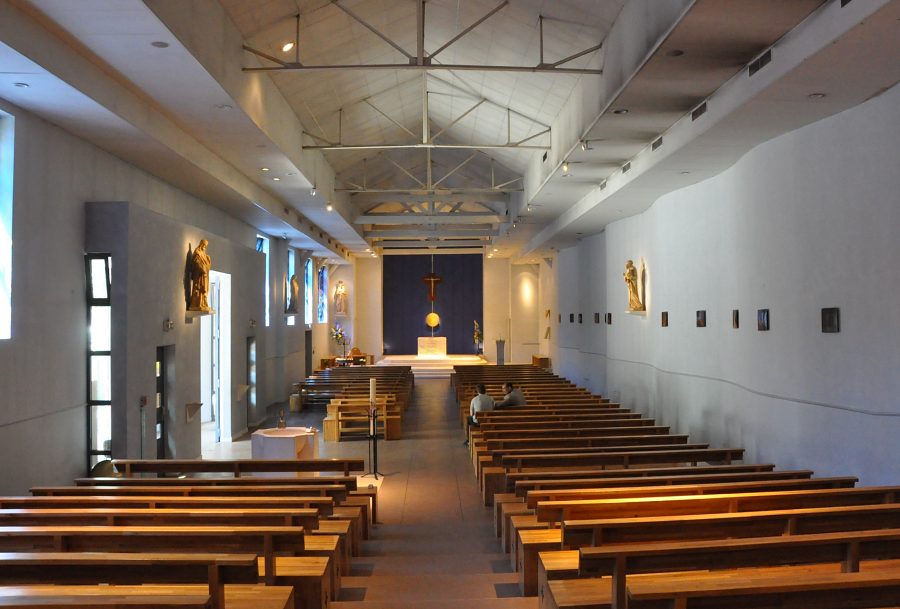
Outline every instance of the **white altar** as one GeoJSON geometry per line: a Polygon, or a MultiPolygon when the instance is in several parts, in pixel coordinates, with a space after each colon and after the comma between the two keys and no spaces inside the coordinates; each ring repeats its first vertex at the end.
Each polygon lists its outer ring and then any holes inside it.
{"type": "Polygon", "coordinates": [[[446,337],[437,336],[433,337],[418,337],[418,358],[446,358],[447,354],[447,341],[446,337]]]}
{"type": "Polygon", "coordinates": [[[317,459],[317,432],[316,428],[300,427],[260,429],[251,434],[251,455],[253,459],[270,460],[305,459],[317,459]]]}

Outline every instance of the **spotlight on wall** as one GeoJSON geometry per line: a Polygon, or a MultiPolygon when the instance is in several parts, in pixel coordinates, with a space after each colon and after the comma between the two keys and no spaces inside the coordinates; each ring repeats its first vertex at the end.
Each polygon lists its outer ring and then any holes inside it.
{"type": "Polygon", "coordinates": [[[163,331],[165,332],[172,331],[175,327],[175,322],[168,318],[166,318],[163,322],[163,331]]]}

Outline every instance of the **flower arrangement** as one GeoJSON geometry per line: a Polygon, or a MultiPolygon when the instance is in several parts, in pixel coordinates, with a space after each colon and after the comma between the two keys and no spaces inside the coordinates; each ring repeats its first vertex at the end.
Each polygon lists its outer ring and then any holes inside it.
{"type": "Polygon", "coordinates": [[[346,357],[346,346],[348,342],[348,338],[342,325],[337,322],[331,329],[331,338],[338,344],[342,346],[344,354],[344,357],[346,357]]]}
{"type": "Polygon", "coordinates": [[[331,336],[333,340],[339,344],[346,344],[346,335],[343,327],[339,324],[335,324],[335,326],[331,330],[331,336]]]}
{"type": "Polygon", "coordinates": [[[477,347],[483,340],[483,335],[479,324],[476,319],[474,322],[473,341],[477,347]]]}

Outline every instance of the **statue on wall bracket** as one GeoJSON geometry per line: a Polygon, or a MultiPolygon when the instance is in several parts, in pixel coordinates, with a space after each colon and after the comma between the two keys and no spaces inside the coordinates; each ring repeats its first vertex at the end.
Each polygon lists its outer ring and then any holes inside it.
{"type": "Polygon", "coordinates": [[[207,252],[208,240],[202,239],[191,255],[190,271],[191,289],[188,311],[194,311],[206,313],[212,312],[208,302],[209,282],[209,273],[211,269],[211,260],[207,252]]]}
{"type": "Polygon", "coordinates": [[[627,260],[625,267],[624,278],[628,291],[628,311],[646,311],[645,304],[642,300],[639,290],[639,285],[643,283],[644,267],[642,262],[641,276],[639,277],[638,272],[632,260],[627,260]]]}
{"type": "Polygon", "coordinates": [[[299,314],[300,283],[296,273],[290,277],[289,284],[290,293],[287,308],[285,312],[288,314],[299,314]]]}
{"type": "Polygon", "coordinates": [[[336,285],[333,298],[334,300],[334,308],[335,314],[343,316],[347,314],[348,289],[345,283],[341,280],[339,280],[336,285]]]}

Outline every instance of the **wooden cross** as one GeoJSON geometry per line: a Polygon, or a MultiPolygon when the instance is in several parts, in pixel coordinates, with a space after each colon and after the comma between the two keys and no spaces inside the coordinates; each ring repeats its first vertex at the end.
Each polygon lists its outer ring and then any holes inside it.
{"type": "Polygon", "coordinates": [[[443,280],[439,276],[432,271],[428,274],[423,277],[422,281],[428,285],[428,299],[432,302],[436,301],[436,290],[437,284],[443,280]]]}

